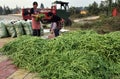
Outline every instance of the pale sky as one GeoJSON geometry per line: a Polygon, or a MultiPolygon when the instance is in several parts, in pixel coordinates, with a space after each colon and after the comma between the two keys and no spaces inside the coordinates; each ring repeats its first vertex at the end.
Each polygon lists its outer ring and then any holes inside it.
{"type": "MultiPolygon", "coordinates": [[[[32,7],[32,3],[35,1],[37,1],[39,6],[40,6],[41,3],[45,4],[44,5],[44,7],[49,7],[53,4],[50,4],[54,1],[55,1],[57,0],[0,0],[0,6],[4,7],[2,6],[6,5],[4,6],[9,6],[11,8],[15,8],[17,4],[18,7],[24,8],[22,7],[27,8],[31,8],[32,7]]],[[[104,0],[62,0],[60,1],[65,1],[69,2],[69,6],[71,7],[72,6],[79,7],[84,6],[82,7],[87,6],[95,1],[98,3],[99,3],[104,0]]]]}

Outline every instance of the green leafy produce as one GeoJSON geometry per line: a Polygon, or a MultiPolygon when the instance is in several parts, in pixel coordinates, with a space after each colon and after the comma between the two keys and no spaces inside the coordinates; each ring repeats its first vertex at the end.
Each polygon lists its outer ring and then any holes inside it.
{"type": "Polygon", "coordinates": [[[38,15],[35,19],[36,21],[40,21],[41,19],[45,17],[45,14],[38,14],[38,15]]]}
{"type": "Polygon", "coordinates": [[[76,32],[70,32],[58,37],[54,39],[49,40],[45,40],[37,37],[23,36],[16,39],[16,40],[5,45],[1,50],[3,53],[4,54],[10,56],[14,61],[17,66],[23,68],[30,70],[30,71],[39,73],[39,76],[43,79],[119,79],[120,77],[120,49],[119,51],[120,45],[120,32],[115,32],[103,35],[100,35],[93,31],[78,31],[76,32]]]}

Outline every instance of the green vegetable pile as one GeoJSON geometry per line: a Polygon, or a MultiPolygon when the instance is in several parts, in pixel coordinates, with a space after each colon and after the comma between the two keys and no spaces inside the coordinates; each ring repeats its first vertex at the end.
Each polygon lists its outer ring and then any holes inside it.
{"type": "Polygon", "coordinates": [[[37,21],[43,20],[42,19],[43,17],[44,19],[45,15],[46,14],[40,14],[34,19],[37,21]]]}
{"type": "Polygon", "coordinates": [[[5,45],[1,50],[3,53],[4,54],[9,55],[14,61],[17,66],[23,68],[30,70],[30,71],[39,73],[39,76],[43,79],[119,79],[120,77],[120,32],[113,32],[108,34],[102,35],[95,33],[97,32],[91,31],[77,31],[75,32],[70,32],[63,35],[54,39],[49,40],[45,40],[37,37],[26,36],[22,36],[16,39],[16,40],[5,45]]]}

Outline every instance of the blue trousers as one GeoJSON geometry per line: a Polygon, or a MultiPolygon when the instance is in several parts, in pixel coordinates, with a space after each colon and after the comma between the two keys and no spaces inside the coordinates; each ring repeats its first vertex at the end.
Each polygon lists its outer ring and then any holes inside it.
{"type": "Polygon", "coordinates": [[[40,29],[33,29],[33,36],[40,36],[40,29]]]}
{"type": "Polygon", "coordinates": [[[57,29],[54,29],[55,37],[59,36],[59,31],[61,30],[57,29]]]}

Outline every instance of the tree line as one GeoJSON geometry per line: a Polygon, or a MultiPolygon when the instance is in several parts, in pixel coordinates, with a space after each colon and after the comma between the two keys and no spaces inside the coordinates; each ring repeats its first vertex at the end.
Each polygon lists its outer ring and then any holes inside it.
{"type": "Polygon", "coordinates": [[[114,0],[104,0],[106,1],[101,1],[100,6],[99,4],[95,2],[89,5],[88,10],[90,13],[90,14],[97,15],[101,14],[106,13],[106,15],[111,15],[112,10],[115,8],[117,8],[118,12],[120,8],[120,0],[115,0],[115,2],[112,1],[114,0]]]}
{"type": "Polygon", "coordinates": [[[71,7],[69,10],[72,16],[73,15],[79,17],[83,16],[81,15],[80,14],[80,10],[84,10],[88,11],[87,15],[86,16],[94,15],[98,15],[102,14],[111,15],[111,13],[113,9],[113,8],[117,8],[118,12],[120,9],[120,0],[115,0],[115,2],[112,1],[114,0],[104,0],[106,1],[101,1],[101,3],[99,4],[96,2],[95,1],[91,4],[88,6],[80,8],[82,9],[79,8],[78,10],[78,7],[71,7]]]}
{"type": "MultiPolygon", "coordinates": [[[[18,13],[21,11],[21,8],[17,6],[15,7],[17,8],[12,9],[8,7],[10,6],[2,6],[4,7],[0,6],[0,15],[15,14],[18,13]]],[[[42,3],[41,2],[40,8],[43,9],[44,8],[44,4],[42,3]]]]}
{"type": "Polygon", "coordinates": [[[5,7],[0,6],[0,15],[4,15],[17,13],[20,12],[21,8],[20,8],[16,6],[16,8],[12,9],[8,7],[10,6],[3,6],[5,7]]]}
{"type": "MultiPolygon", "coordinates": [[[[115,2],[112,1],[114,0],[104,0],[106,1],[101,1],[101,2],[99,5],[98,3],[94,1],[93,3],[88,6],[84,7],[70,7],[69,10],[72,16],[73,15],[78,15],[77,18],[79,16],[80,17],[83,15],[80,15],[80,10],[84,10],[88,11],[88,15],[87,13],[88,17],[90,15],[96,15],[103,14],[103,13],[107,15],[109,15],[114,7],[116,7],[118,10],[119,12],[120,8],[119,5],[120,7],[120,0],[115,0],[115,2]]],[[[0,15],[12,14],[20,12],[21,8],[20,9],[17,5],[16,8],[12,9],[8,7],[10,6],[2,6],[4,7],[0,6],[0,15]]],[[[45,5],[41,4],[40,9],[41,7],[44,8],[44,6],[45,5]]]]}

